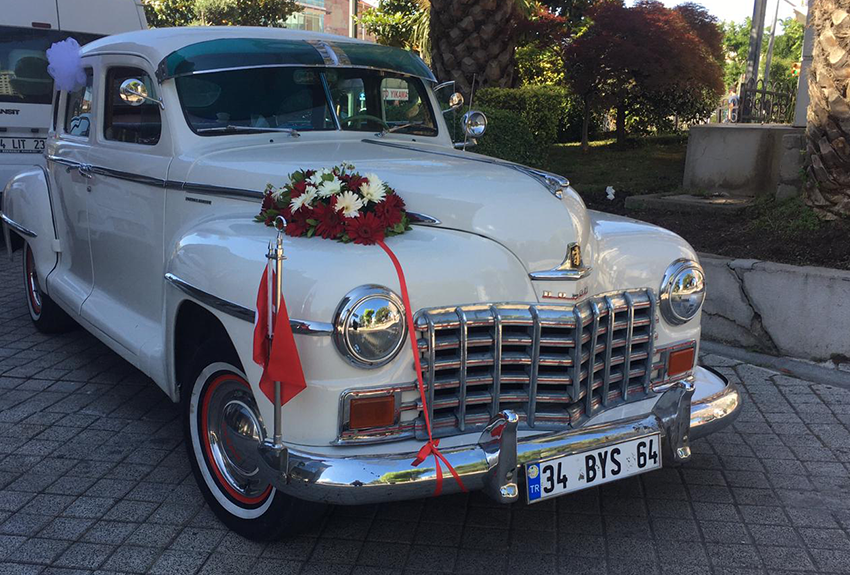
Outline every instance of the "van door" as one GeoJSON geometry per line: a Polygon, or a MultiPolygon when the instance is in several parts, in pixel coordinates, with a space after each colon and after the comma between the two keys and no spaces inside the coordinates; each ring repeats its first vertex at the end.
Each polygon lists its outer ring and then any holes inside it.
{"type": "Polygon", "coordinates": [[[95,287],[83,306],[81,315],[137,356],[146,342],[162,341],[162,326],[164,283],[164,247],[165,181],[172,154],[171,142],[167,130],[163,129],[162,112],[158,103],[142,102],[132,105],[121,98],[119,89],[124,80],[135,79],[142,81],[151,97],[158,97],[158,86],[143,60],[124,56],[104,56],[99,58],[103,86],[98,95],[103,105],[94,146],[89,157],[94,175],[91,184],[92,191],[88,202],[95,287]]]}
{"type": "Polygon", "coordinates": [[[86,85],[78,90],[61,95],[55,138],[51,138],[48,147],[49,171],[54,201],[55,217],[61,252],[56,269],[48,277],[48,293],[54,299],[65,304],[72,311],[78,314],[85,299],[91,293],[93,278],[89,233],[88,199],[90,192],[91,177],[87,169],[91,141],[94,135],[95,88],[92,68],[86,68],[86,85]]]}

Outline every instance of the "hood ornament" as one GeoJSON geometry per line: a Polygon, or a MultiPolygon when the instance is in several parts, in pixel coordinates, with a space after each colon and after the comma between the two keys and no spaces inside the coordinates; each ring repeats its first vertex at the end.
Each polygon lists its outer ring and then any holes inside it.
{"type": "Polygon", "coordinates": [[[549,270],[538,271],[529,273],[529,277],[533,280],[564,281],[575,281],[587,277],[592,270],[592,267],[584,265],[581,249],[579,243],[570,243],[567,247],[567,251],[563,262],[558,266],[549,270]]]}

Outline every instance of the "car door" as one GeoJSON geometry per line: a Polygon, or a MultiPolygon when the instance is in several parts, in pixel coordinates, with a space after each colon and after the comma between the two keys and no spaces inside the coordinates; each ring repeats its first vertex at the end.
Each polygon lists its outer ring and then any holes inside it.
{"type": "Polygon", "coordinates": [[[172,156],[170,138],[163,125],[163,114],[158,103],[142,102],[129,103],[122,98],[119,91],[121,84],[128,79],[138,79],[145,85],[150,96],[156,99],[158,86],[146,66],[146,61],[128,56],[103,56],[98,59],[102,83],[97,95],[103,106],[89,160],[93,174],[88,206],[94,281],[92,293],[83,305],[82,315],[133,354],[138,356],[147,342],[155,346],[161,339],[164,264],[163,231],[167,170],[172,156]]]}
{"type": "Polygon", "coordinates": [[[48,292],[52,298],[64,304],[71,311],[79,313],[83,303],[90,293],[93,285],[93,273],[90,249],[88,203],[91,179],[87,169],[87,161],[94,133],[93,122],[96,113],[94,98],[94,76],[92,67],[86,67],[86,84],[76,91],[61,93],[55,123],[55,130],[48,142],[47,150],[57,232],[59,256],[56,269],[48,276],[48,292]]]}

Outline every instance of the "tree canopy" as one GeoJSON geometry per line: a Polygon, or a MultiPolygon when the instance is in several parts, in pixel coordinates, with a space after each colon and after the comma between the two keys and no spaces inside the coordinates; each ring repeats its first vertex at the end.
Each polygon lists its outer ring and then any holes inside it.
{"type": "Polygon", "coordinates": [[[619,1],[605,0],[587,10],[588,25],[566,47],[564,53],[567,80],[575,92],[584,99],[589,114],[590,108],[617,107],[617,136],[621,144],[624,140],[627,113],[631,109],[640,109],[643,116],[655,116],[656,121],[677,113],[683,120],[696,119],[710,112],[723,90],[722,55],[717,20],[699,6],[689,3],[670,10],[654,0],[639,0],[633,7],[626,7],[619,1]]]}
{"type": "Polygon", "coordinates": [[[276,26],[282,27],[289,15],[300,10],[295,0],[142,0],[148,24],[152,27],[164,27],[198,25],[276,26]]]}

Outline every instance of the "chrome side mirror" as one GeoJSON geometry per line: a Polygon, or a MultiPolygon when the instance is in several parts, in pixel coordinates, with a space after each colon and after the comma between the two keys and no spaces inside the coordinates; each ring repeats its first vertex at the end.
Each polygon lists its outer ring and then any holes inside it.
{"type": "MultiPolygon", "coordinates": [[[[464,102],[464,96],[459,92],[454,92],[448,99],[449,108],[441,112],[444,114],[455,111],[463,106],[464,102]]],[[[450,87],[455,88],[455,80],[445,82],[441,83],[434,87],[434,93],[450,87]]]]}
{"type": "Polygon", "coordinates": [[[131,78],[123,81],[119,88],[119,94],[122,100],[131,106],[139,106],[146,102],[158,104],[162,108],[164,107],[161,100],[150,97],[147,88],[143,82],[136,78],[131,78]]]}
{"type": "Polygon", "coordinates": [[[472,110],[463,115],[461,122],[467,137],[474,139],[480,138],[485,134],[487,126],[487,118],[482,112],[472,110]]]}

